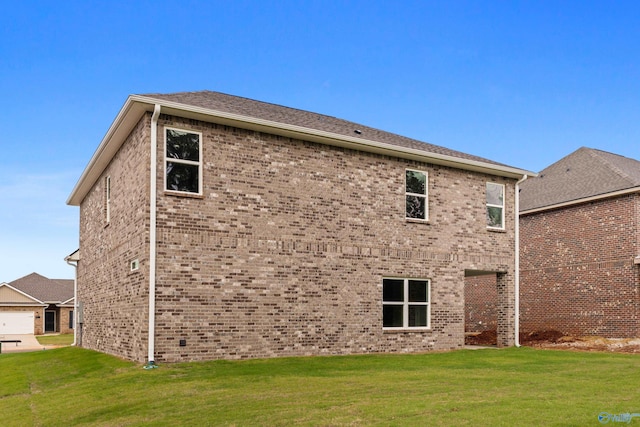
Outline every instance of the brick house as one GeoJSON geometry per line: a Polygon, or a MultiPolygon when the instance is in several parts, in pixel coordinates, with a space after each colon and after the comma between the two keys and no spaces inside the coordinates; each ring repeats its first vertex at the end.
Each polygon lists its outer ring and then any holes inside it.
{"type": "Polygon", "coordinates": [[[0,335],[21,334],[73,333],[74,329],[74,280],[50,279],[36,273],[33,273],[8,283],[0,283],[0,335]]]}
{"type": "Polygon", "coordinates": [[[640,241],[640,161],[590,148],[581,148],[543,170],[538,177],[522,182],[520,207],[521,247],[520,326],[522,331],[556,330],[571,335],[598,335],[608,337],[640,337],[639,313],[640,305],[639,285],[640,241]]]}
{"type": "Polygon", "coordinates": [[[497,274],[500,314],[497,327],[501,346],[515,343],[516,243],[517,183],[530,172],[325,115],[207,91],[171,94],[132,95],[126,101],[70,195],[68,204],[80,207],[80,248],[77,276],[82,332],[78,340],[82,346],[138,361],[165,362],[212,359],[382,352],[413,352],[461,348],[464,343],[464,276],[497,274]]]}

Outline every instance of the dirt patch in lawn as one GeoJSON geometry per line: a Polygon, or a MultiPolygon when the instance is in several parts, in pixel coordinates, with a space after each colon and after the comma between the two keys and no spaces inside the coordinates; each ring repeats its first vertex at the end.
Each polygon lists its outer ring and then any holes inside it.
{"type": "Polygon", "coordinates": [[[497,334],[496,330],[488,330],[478,333],[467,333],[465,336],[465,345],[478,346],[497,346],[497,334]]]}
{"type": "MultiPolygon", "coordinates": [[[[520,345],[536,348],[576,350],[583,351],[598,351],[628,353],[640,353],[640,338],[608,338],[597,336],[583,336],[577,337],[565,334],[555,330],[545,330],[526,333],[520,333],[520,345]]],[[[485,331],[478,333],[466,334],[465,341],[465,345],[488,346],[497,346],[497,334],[494,329],[493,331],[485,331]]]]}

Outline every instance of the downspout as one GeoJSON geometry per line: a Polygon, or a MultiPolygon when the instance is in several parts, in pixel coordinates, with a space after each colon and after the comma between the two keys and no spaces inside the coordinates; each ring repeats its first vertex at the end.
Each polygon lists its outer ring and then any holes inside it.
{"type": "Polygon", "coordinates": [[[144,369],[149,369],[155,367],[155,303],[156,279],[156,256],[157,242],[156,229],[157,217],[156,213],[157,197],[157,124],[160,114],[161,106],[156,103],[151,120],[150,139],[150,205],[149,250],[149,314],[148,337],[148,361],[144,369]]]}
{"type": "Polygon", "coordinates": [[[515,325],[514,329],[515,337],[515,346],[520,348],[519,336],[520,322],[519,318],[520,312],[520,234],[519,219],[520,199],[519,195],[520,189],[520,184],[526,180],[528,176],[524,175],[515,185],[515,298],[514,309],[515,325]]]}
{"type": "Polygon", "coordinates": [[[77,344],[78,322],[77,324],[78,312],[77,285],[77,268],[78,266],[77,261],[73,261],[69,255],[64,259],[67,264],[75,268],[74,277],[74,308],[73,317],[74,337],[73,341],[72,346],[76,346],[77,344]]]}

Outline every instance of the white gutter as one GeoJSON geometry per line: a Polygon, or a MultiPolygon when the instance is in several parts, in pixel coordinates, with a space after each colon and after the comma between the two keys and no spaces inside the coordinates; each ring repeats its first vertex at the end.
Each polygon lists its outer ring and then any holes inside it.
{"type": "Polygon", "coordinates": [[[157,124],[161,109],[161,105],[155,104],[154,111],[151,119],[150,154],[150,233],[149,256],[149,314],[148,337],[148,361],[147,366],[155,366],[155,302],[156,280],[156,246],[157,239],[156,230],[157,216],[156,217],[157,194],[157,124]]]}
{"type": "Polygon", "coordinates": [[[630,188],[597,195],[574,200],[559,203],[530,209],[522,212],[523,215],[526,215],[543,211],[561,208],[575,205],[579,204],[611,198],[629,194],[638,193],[640,192],[640,187],[634,187],[630,188]]]}
{"type": "Polygon", "coordinates": [[[495,175],[515,178],[524,175],[537,176],[537,174],[517,168],[470,159],[463,158],[375,141],[360,137],[349,136],[302,126],[277,122],[270,120],[185,104],[138,95],[130,95],[130,101],[163,106],[165,114],[174,114],[180,116],[186,116],[208,122],[213,118],[215,122],[245,129],[257,130],[263,132],[331,145],[345,147],[361,151],[378,153],[401,158],[406,158],[468,170],[477,171],[495,175]]]}
{"type": "Polygon", "coordinates": [[[72,346],[76,346],[77,342],[77,338],[78,322],[77,324],[78,313],[77,306],[78,308],[77,289],[77,275],[78,259],[74,259],[73,256],[77,251],[72,254],[64,258],[67,264],[75,268],[74,277],[74,307],[73,305],[74,311],[74,317],[73,321],[74,337],[73,341],[72,346]]]}
{"type": "Polygon", "coordinates": [[[520,300],[520,241],[519,212],[520,199],[519,194],[520,190],[519,187],[521,183],[525,181],[529,176],[525,175],[515,184],[515,273],[514,282],[515,292],[514,313],[515,323],[514,327],[515,339],[515,346],[520,348],[519,335],[519,324],[520,306],[519,308],[520,300]]]}

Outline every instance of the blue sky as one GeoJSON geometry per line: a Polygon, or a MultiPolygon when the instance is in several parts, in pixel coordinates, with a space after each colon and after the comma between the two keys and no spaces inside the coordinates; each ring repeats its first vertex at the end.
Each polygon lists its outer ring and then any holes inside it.
{"type": "Polygon", "coordinates": [[[0,17],[0,166],[0,284],[36,272],[51,278],[73,278],[73,270],[62,259],[78,247],[78,208],[65,205],[68,195],[129,94],[165,93],[208,89],[331,115],[537,172],[582,146],[598,148],[640,160],[640,3],[631,1],[335,1],[95,1],[24,1],[6,4],[0,17]]]}

